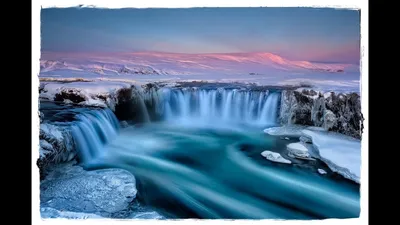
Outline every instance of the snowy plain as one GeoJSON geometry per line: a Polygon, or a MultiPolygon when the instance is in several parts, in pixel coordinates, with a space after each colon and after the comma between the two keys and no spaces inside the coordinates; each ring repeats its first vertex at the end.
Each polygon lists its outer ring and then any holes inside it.
{"type": "Polygon", "coordinates": [[[312,85],[317,89],[327,91],[350,92],[360,92],[360,74],[359,65],[331,63],[319,63],[304,61],[294,61],[269,53],[242,53],[220,54],[185,54],[152,52],[96,54],[88,53],[71,53],[43,52],[40,61],[40,78],[80,78],[96,80],[102,79],[104,80],[134,82],[141,82],[145,83],[159,81],[167,82],[190,81],[229,82],[254,83],[260,85],[296,85],[303,83],[312,85]]]}

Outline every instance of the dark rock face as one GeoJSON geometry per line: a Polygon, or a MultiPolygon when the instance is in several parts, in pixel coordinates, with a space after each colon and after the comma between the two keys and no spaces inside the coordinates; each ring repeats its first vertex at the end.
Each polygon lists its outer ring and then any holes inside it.
{"type": "Polygon", "coordinates": [[[337,94],[333,92],[329,93],[318,93],[313,90],[304,90],[300,91],[294,90],[286,90],[282,92],[279,121],[283,124],[295,124],[321,127],[327,130],[337,132],[357,138],[361,138],[362,126],[362,122],[361,103],[359,94],[355,93],[343,94],[337,94]]]}
{"type": "Polygon", "coordinates": [[[64,101],[66,98],[74,103],[78,103],[82,102],[86,100],[81,94],[80,96],[80,90],[62,90],[61,92],[56,94],[54,98],[54,101],[64,101]]]}
{"type": "Polygon", "coordinates": [[[355,93],[347,94],[349,95],[331,93],[331,94],[326,100],[326,109],[330,110],[336,115],[337,121],[332,127],[331,130],[336,131],[341,133],[359,138],[361,137],[361,126],[363,118],[361,112],[361,105],[360,96],[355,93]]]}

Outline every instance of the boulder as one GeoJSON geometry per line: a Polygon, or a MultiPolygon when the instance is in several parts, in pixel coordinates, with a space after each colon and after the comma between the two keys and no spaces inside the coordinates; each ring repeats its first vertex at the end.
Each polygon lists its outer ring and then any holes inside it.
{"type": "MultiPolygon", "coordinates": [[[[73,166],[69,164],[57,165],[46,177],[40,184],[40,193],[41,207],[48,207],[56,210],[76,212],[100,215],[104,217],[124,217],[129,206],[135,198],[137,193],[135,177],[127,171],[120,169],[105,169],[90,171],[85,171],[81,166],[73,166]]],[[[50,211],[54,214],[56,212],[50,211]]]]}

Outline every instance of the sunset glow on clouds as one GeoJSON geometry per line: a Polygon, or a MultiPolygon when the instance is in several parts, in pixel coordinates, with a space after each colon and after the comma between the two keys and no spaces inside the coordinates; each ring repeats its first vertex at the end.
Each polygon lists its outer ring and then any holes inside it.
{"type": "Polygon", "coordinates": [[[179,53],[242,53],[269,52],[293,61],[332,62],[349,64],[358,64],[360,59],[360,49],[359,45],[360,29],[359,12],[354,10],[321,9],[305,8],[202,8],[180,9],[124,9],[56,8],[41,10],[41,30],[42,52],[146,52],[151,51],[179,53]]]}

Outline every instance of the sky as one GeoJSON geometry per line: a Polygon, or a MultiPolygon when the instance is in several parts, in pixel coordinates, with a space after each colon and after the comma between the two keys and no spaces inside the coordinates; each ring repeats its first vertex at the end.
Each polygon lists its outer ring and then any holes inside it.
{"type": "Polygon", "coordinates": [[[360,16],[359,11],[342,9],[290,8],[275,8],[259,7],[257,8],[198,8],[176,9],[113,9],[75,8],[49,8],[41,10],[41,45],[42,51],[57,52],[138,52],[149,51],[183,53],[231,53],[268,52],[279,55],[291,60],[304,60],[314,62],[326,62],[359,64],[360,56],[360,16]]]}

